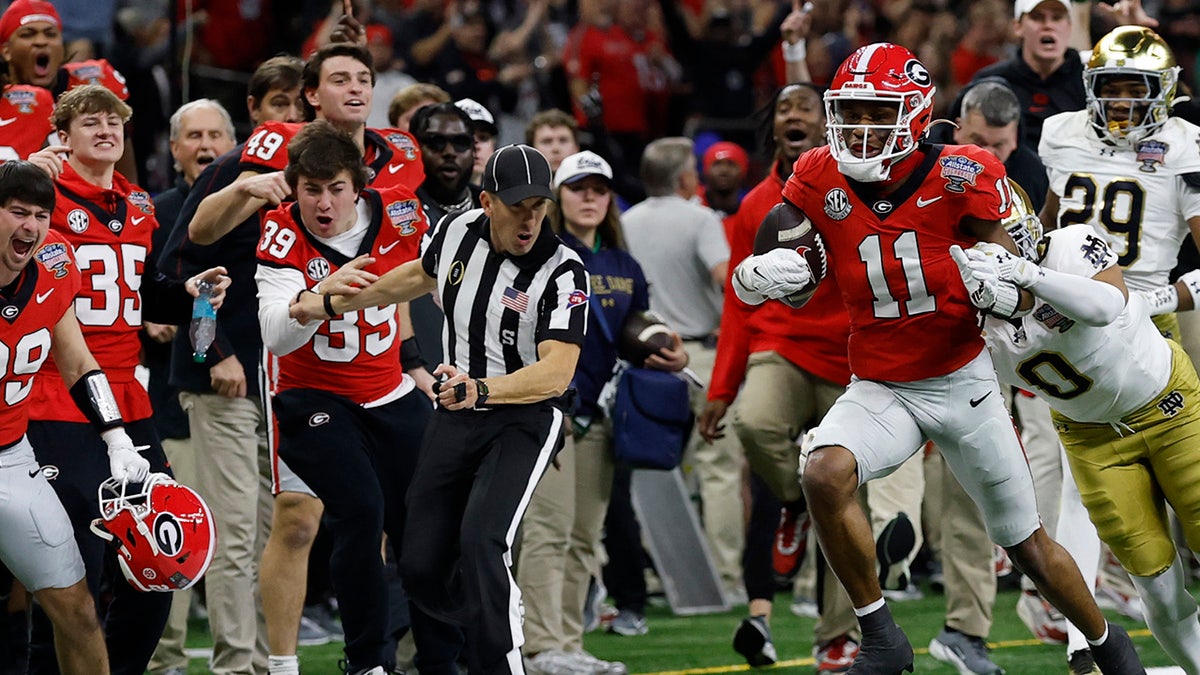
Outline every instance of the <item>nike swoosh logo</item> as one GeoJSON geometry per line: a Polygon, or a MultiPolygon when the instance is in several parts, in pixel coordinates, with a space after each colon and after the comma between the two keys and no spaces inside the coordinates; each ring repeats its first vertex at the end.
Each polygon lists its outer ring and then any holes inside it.
{"type": "Polygon", "coordinates": [[[919,197],[917,198],[916,202],[917,208],[923,208],[933,203],[942,199],[942,196],[938,196],[930,199],[926,199],[919,197]]]}
{"type": "Polygon", "coordinates": [[[381,255],[385,255],[397,245],[399,244],[399,241],[395,241],[390,244],[386,246],[382,246],[378,249],[381,255]]]}
{"type": "Polygon", "coordinates": [[[405,166],[405,163],[401,163],[399,164],[388,164],[387,169],[389,174],[395,174],[405,166]]]}
{"type": "Polygon", "coordinates": [[[990,394],[991,392],[989,391],[982,396],[976,399],[972,399],[968,402],[972,408],[978,407],[990,394]]]}
{"type": "Polygon", "coordinates": [[[135,226],[140,224],[145,218],[145,216],[141,216],[143,217],[135,217],[131,218],[131,223],[135,226]]]}
{"type": "Polygon", "coordinates": [[[36,295],[35,299],[38,304],[42,304],[46,298],[47,298],[57,289],[52,288],[44,293],[40,293],[36,295]]]}
{"type": "Polygon", "coordinates": [[[0,128],[11,124],[18,120],[16,118],[0,118],[0,128]]]}
{"type": "Polygon", "coordinates": [[[42,470],[40,466],[30,471],[29,472],[29,476],[30,478],[34,478],[42,472],[42,470]]]}

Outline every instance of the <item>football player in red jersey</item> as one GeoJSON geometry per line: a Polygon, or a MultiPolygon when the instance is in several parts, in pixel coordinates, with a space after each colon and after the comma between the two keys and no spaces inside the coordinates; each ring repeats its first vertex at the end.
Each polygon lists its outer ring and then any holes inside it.
{"type": "MultiPolygon", "coordinates": [[[[348,312],[302,326],[288,317],[289,304],[300,294],[322,292],[322,286],[350,283],[367,284],[399,264],[415,259],[427,222],[416,196],[407,187],[367,188],[367,169],[353,140],[330,123],[319,121],[307,125],[289,145],[286,179],[297,200],[283,205],[264,216],[258,255],[259,320],[265,345],[279,361],[272,401],[279,454],[324,503],[333,540],[330,567],[345,631],[346,673],[390,673],[395,664],[390,640],[388,591],[378,545],[383,531],[397,547],[402,540],[405,495],[416,461],[418,449],[432,406],[400,364],[401,343],[395,303],[348,312]]],[[[415,634],[421,658],[431,657],[419,629],[415,634]]],[[[456,653],[447,653],[445,661],[452,664],[456,653]]]]}
{"type": "MultiPolygon", "coordinates": [[[[0,505],[0,559],[34,596],[53,622],[58,638],[59,667],[64,674],[108,673],[108,660],[94,602],[85,582],[83,561],[71,532],[70,520],[38,464],[26,435],[29,413],[29,396],[36,371],[52,351],[63,379],[76,385],[85,375],[94,378],[102,401],[108,384],[85,345],[70,302],[79,286],[79,275],[68,244],[56,233],[49,233],[49,222],[55,199],[53,184],[39,168],[24,162],[10,162],[0,167],[0,314],[0,325],[4,402],[0,409],[0,505]]],[[[140,460],[126,434],[121,443],[114,443],[114,458],[140,460]]]]}
{"type": "MultiPolygon", "coordinates": [[[[65,56],[60,17],[53,4],[45,0],[15,0],[0,17],[0,54],[7,65],[9,85],[4,90],[4,101],[17,107],[22,117],[3,115],[2,119],[17,119],[20,125],[5,129],[6,147],[11,147],[19,158],[25,158],[42,147],[53,130],[50,118],[54,98],[73,87],[83,84],[99,84],[109,89],[122,100],[128,99],[129,94],[124,77],[105,59],[64,63],[65,56]]],[[[131,146],[121,159],[120,170],[126,175],[133,175],[134,165],[131,146]]],[[[0,103],[0,113],[6,112],[0,103]]],[[[0,155],[0,160],[11,159],[0,155]]],[[[3,147],[0,153],[7,154],[3,147]]]]}
{"type": "MultiPolygon", "coordinates": [[[[424,180],[424,170],[417,141],[408,132],[397,129],[366,129],[365,123],[371,108],[375,72],[370,52],[360,44],[334,43],[321,48],[306,64],[302,79],[302,91],[306,120],[324,119],[352,135],[362,151],[368,167],[368,183],[377,190],[399,184],[415,191],[424,180]]],[[[303,128],[303,123],[267,122],[258,127],[247,140],[242,155],[242,172],[237,182],[203,202],[189,226],[189,238],[196,243],[205,244],[215,241],[241,220],[228,220],[243,211],[247,196],[265,199],[273,206],[279,203],[289,194],[281,171],[287,166],[287,144],[303,128]]]]}
{"type": "MultiPolygon", "coordinates": [[[[113,403],[128,422],[129,436],[146,447],[144,460],[154,472],[170,473],[151,418],[152,412],[147,390],[133,378],[140,355],[139,331],[144,318],[160,323],[187,323],[191,308],[176,287],[159,281],[150,252],[152,235],[158,225],[149,195],[114,169],[124,150],[124,126],[133,111],[113,93],[100,85],[81,85],[62,95],[52,117],[61,143],[34,154],[34,161],[54,178],[58,195],[50,227],[72,244],[83,282],[75,300],[75,312],[88,346],[112,381],[113,403]],[[60,152],[70,156],[65,162],[58,156],[60,152]]],[[[107,552],[103,542],[89,532],[90,521],[99,516],[97,487],[109,474],[100,438],[70,402],[72,395],[64,379],[45,367],[31,394],[30,436],[40,463],[59,467],[59,474],[53,485],[72,519],[92,592],[98,592],[107,552]]],[[[113,673],[142,674],[159,638],[170,607],[170,595],[140,593],[124,582],[113,583],[114,598],[107,612],[106,631],[113,673]]],[[[35,613],[30,654],[30,673],[53,672],[53,656],[48,627],[35,613]]],[[[225,270],[216,268],[204,272],[214,280],[225,270]]]]}
{"type": "MultiPolygon", "coordinates": [[[[894,621],[881,595],[870,525],[854,497],[861,483],[890,473],[930,439],[942,449],[945,460],[983,512],[989,534],[1039,587],[1087,636],[1097,663],[1108,675],[1145,673],[1126,631],[1105,621],[1071,558],[1040,526],[1029,471],[978,328],[977,314],[948,249],[988,240],[1017,251],[1001,222],[1012,202],[1003,168],[992,154],[973,146],[932,146],[919,143],[932,115],[934,89],[931,75],[910,51],[895,44],[877,43],[860,48],[840,66],[825,97],[829,146],[803,153],[783,191],[785,212],[800,229],[811,223],[825,240],[830,266],[850,315],[849,359],[854,379],[810,437],[810,452],[802,481],[822,548],[854,604],[864,638],[851,673],[894,674],[912,670],[913,648],[894,621]]],[[[742,300],[754,304],[811,287],[814,272],[792,250],[784,248],[747,258],[734,273],[733,288],[742,300]]],[[[998,294],[989,312],[1010,317],[1029,311],[1033,301],[1014,286],[998,294]]]]}

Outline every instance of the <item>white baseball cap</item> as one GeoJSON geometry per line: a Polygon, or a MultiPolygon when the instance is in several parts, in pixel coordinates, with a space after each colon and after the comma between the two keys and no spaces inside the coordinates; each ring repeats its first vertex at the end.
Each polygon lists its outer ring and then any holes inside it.
{"type": "Polygon", "coordinates": [[[583,151],[564,158],[555,174],[554,187],[557,188],[562,185],[572,183],[590,175],[596,175],[604,177],[608,181],[612,181],[613,173],[610,165],[604,158],[591,151],[583,151]]]}
{"type": "Polygon", "coordinates": [[[493,116],[483,105],[472,99],[466,97],[455,102],[455,105],[466,113],[471,118],[473,127],[481,128],[494,136],[498,134],[498,130],[493,116]]]}
{"type": "Polygon", "coordinates": [[[1068,19],[1071,15],[1071,4],[1069,0],[1016,0],[1014,7],[1014,19],[1019,20],[1023,15],[1031,12],[1042,3],[1047,2],[1056,2],[1064,7],[1067,11],[1068,19]]]}

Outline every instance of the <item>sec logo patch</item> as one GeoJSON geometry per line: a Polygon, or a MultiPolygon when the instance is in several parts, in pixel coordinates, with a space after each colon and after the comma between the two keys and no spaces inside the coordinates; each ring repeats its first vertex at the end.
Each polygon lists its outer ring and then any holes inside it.
{"type": "Polygon", "coordinates": [[[80,209],[74,209],[68,213],[67,218],[68,227],[75,233],[81,233],[87,230],[90,224],[90,217],[86,210],[80,209]]]}

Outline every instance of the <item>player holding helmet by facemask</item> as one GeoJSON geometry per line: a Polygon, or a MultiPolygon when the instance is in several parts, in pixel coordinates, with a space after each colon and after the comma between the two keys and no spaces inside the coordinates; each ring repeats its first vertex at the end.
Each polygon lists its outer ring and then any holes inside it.
{"type": "MultiPolygon", "coordinates": [[[[912,669],[912,647],[885,605],[878,580],[870,525],[854,497],[860,484],[891,472],[931,439],[941,448],[947,463],[983,512],[989,534],[1037,584],[1041,592],[1082,628],[1107,675],[1144,674],[1127,633],[1105,621],[1068,554],[1041,528],[1028,469],[977,324],[976,311],[948,249],[989,241],[1014,253],[1017,249],[1000,221],[1010,213],[1012,197],[1003,168],[992,154],[973,146],[938,146],[919,143],[932,118],[934,89],[930,74],[910,51],[894,44],[877,43],[860,48],[840,66],[825,97],[830,143],[801,155],[784,190],[785,210],[799,228],[807,219],[825,241],[829,264],[851,316],[849,356],[854,379],[812,435],[803,484],[822,548],[854,604],[863,634],[862,648],[849,674],[896,674],[912,669]]],[[[813,277],[802,257],[788,248],[748,257],[734,274],[734,290],[743,301],[755,303],[796,293],[813,277]]],[[[996,284],[993,311],[1010,318],[1029,310],[1030,301],[1013,285],[996,284]]]]}

